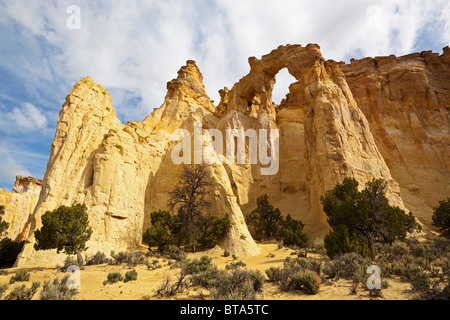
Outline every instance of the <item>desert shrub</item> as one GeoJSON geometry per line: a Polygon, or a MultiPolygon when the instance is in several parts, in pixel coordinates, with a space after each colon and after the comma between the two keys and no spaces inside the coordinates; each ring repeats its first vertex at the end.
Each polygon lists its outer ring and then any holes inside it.
{"type": "Polygon", "coordinates": [[[190,284],[190,280],[187,278],[187,274],[183,272],[181,272],[177,279],[172,284],[170,277],[166,277],[163,281],[158,289],[156,290],[155,295],[161,298],[165,297],[166,298],[172,297],[173,296],[182,291],[187,290],[190,284]]]}
{"type": "Polygon", "coordinates": [[[111,261],[110,260],[104,253],[98,251],[95,255],[90,258],[86,260],[86,264],[89,265],[96,265],[107,264],[111,261]]]}
{"type": "Polygon", "coordinates": [[[7,276],[8,275],[8,271],[6,270],[0,269],[0,276],[7,276]]]}
{"type": "Polygon", "coordinates": [[[76,289],[71,289],[67,286],[67,282],[69,275],[60,280],[56,278],[51,282],[47,280],[45,281],[42,289],[40,293],[40,300],[72,300],[73,298],[78,292],[76,289]]]}
{"type": "Polygon", "coordinates": [[[150,263],[147,259],[144,263],[146,266],[148,270],[154,270],[162,267],[161,266],[159,263],[159,260],[156,259],[151,262],[153,263],[150,263]]]}
{"type": "Polygon", "coordinates": [[[124,283],[126,283],[130,281],[136,281],[137,279],[138,274],[136,270],[133,269],[132,271],[126,272],[125,276],[123,280],[124,283]]]}
{"type": "Polygon", "coordinates": [[[312,251],[325,256],[326,252],[324,241],[324,238],[315,237],[311,242],[310,244],[310,248],[312,251]]]}
{"type": "Polygon", "coordinates": [[[230,252],[226,250],[225,250],[223,255],[225,256],[223,257],[229,257],[230,256],[230,252]]]}
{"type": "Polygon", "coordinates": [[[410,249],[408,245],[405,242],[396,240],[392,245],[390,250],[392,255],[395,260],[399,260],[404,256],[410,254],[410,249]]]}
{"type": "Polygon", "coordinates": [[[236,262],[233,262],[229,264],[226,265],[226,269],[235,269],[241,267],[246,267],[246,264],[244,262],[240,261],[236,262]]]}
{"type": "Polygon", "coordinates": [[[279,282],[281,279],[281,269],[278,267],[270,267],[269,269],[265,270],[266,275],[267,275],[269,283],[270,282],[279,282]]]}
{"type": "Polygon", "coordinates": [[[426,291],[430,290],[431,284],[430,278],[428,274],[424,270],[420,269],[411,274],[410,276],[410,280],[413,291],[425,292],[426,291]]]}
{"type": "Polygon", "coordinates": [[[8,286],[5,284],[1,285],[3,284],[0,284],[0,299],[1,299],[5,291],[7,290],[8,286]]]}
{"type": "Polygon", "coordinates": [[[110,254],[112,258],[110,262],[112,264],[118,265],[123,264],[128,262],[129,258],[129,253],[125,252],[120,252],[117,254],[116,255],[115,251],[111,251],[111,253],[110,254]]]}
{"type": "Polygon", "coordinates": [[[113,284],[119,282],[123,280],[123,276],[120,273],[116,272],[112,272],[107,275],[107,280],[106,280],[102,283],[105,285],[109,283],[109,284],[113,284]]]}
{"type": "Polygon", "coordinates": [[[314,272],[306,270],[301,270],[303,271],[298,271],[294,273],[290,276],[290,282],[292,290],[300,290],[308,294],[317,294],[318,292],[321,281],[320,277],[314,272]]]}
{"type": "Polygon", "coordinates": [[[367,260],[361,256],[355,253],[348,253],[337,256],[333,261],[326,262],[322,270],[324,274],[330,277],[335,277],[350,278],[354,277],[356,271],[362,269],[366,269],[369,264],[367,260]]]}
{"type": "Polygon", "coordinates": [[[58,267],[58,269],[62,272],[66,272],[69,267],[71,266],[75,266],[79,267],[78,261],[71,256],[67,256],[64,262],[63,266],[58,267]]]}
{"type": "Polygon", "coordinates": [[[317,272],[311,270],[308,268],[314,268],[320,272],[320,265],[317,261],[299,257],[295,259],[287,257],[284,262],[283,268],[273,267],[265,271],[266,274],[270,282],[276,283],[280,290],[285,292],[295,290],[300,290],[308,294],[315,294],[318,292],[321,280],[317,272]]]}
{"type": "Polygon", "coordinates": [[[33,282],[31,288],[27,288],[25,284],[18,286],[14,287],[13,289],[8,296],[5,297],[5,300],[31,300],[37,291],[40,286],[40,282],[33,282]]]}
{"type": "Polygon", "coordinates": [[[138,252],[134,253],[132,253],[128,255],[128,258],[126,262],[128,266],[128,267],[133,268],[140,264],[144,264],[145,258],[146,257],[142,254],[138,252]]]}
{"type": "Polygon", "coordinates": [[[448,239],[444,237],[434,237],[432,244],[430,246],[437,258],[447,258],[448,260],[447,254],[448,256],[450,245],[450,239],[448,239]]]}
{"type": "Polygon", "coordinates": [[[18,270],[10,279],[10,284],[14,284],[16,282],[25,282],[29,281],[30,277],[30,273],[29,273],[25,270],[18,270]]]}
{"type": "Polygon", "coordinates": [[[0,241],[0,268],[12,268],[17,258],[23,247],[24,243],[25,242],[15,242],[8,238],[5,238],[0,241]]]}
{"type": "Polygon", "coordinates": [[[178,247],[171,245],[172,246],[168,246],[166,249],[167,256],[171,259],[173,259],[179,262],[183,261],[186,259],[187,255],[183,250],[178,247]]]}
{"type": "Polygon", "coordinates": [[[213,283],[218,272],[219,272],[216,266],[212,264],[212,258],[205,255],[199,259],[195,259],[191,261],[189,259],[186,263],[182,268],[182,273],[184,273],[191,276],[191,280],[193,285],[201,286],[206,288],[210,287],[213,283]]]}
{"type": "Polygon", "coordinates": [[[211,300],[257,300],[257,294],[262,292],[264,281],[264,276],[258,271],[252,271],[240,269],[234,269],[231,271],[222,270],[216,274],[212,285],[208,287],[211,294],[211,300]]]}
{"type": "Polygon", "coordinates": [[[186,270],[187,274],[193,274],[205,271],[211,268],[211,267],[215,267],[212,263],[212,258],[206,255],[204,255],[199,259],[195,258],[194,260],[188,260],[185,265],[184,268],[186,270]]]}

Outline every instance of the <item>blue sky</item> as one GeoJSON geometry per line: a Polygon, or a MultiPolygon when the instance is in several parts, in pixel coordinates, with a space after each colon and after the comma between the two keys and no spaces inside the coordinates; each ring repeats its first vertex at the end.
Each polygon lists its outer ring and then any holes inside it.
{"type": "MultiPolygon", "coordinates": [[[[249,71],[247,60],[251,56],[260,57],[282,44],[298,44],[319,43],[325,58],[344,62],[354,58],[395,54],[400,55],[428,50],[442,53],[442,48],[450,44],[450,1],[446,0],[276,0],[171,0],[167,1],[121,0],[0,0],[0,188],[11,190],[16,175],[31,176],[42,179],[46,169],[59,112],[67,94],[76,82],[89,75],[112,95],[114,106],[121,122],[140,121],[163,103],[167,82],[176,77],[178,69],[189,59],[196,60],[203,75],[207,92],[213,100],[219,101],[218,90],[226,86],[230,87],[249,71]],[[71,4],[80,7],[80,29],[70,30],[67,26],[69,15],[66,10],[71,4]]],[[[284,97],[293,78],[283,71],[279,73],[273,100],[277,102],[284,97]]]]}

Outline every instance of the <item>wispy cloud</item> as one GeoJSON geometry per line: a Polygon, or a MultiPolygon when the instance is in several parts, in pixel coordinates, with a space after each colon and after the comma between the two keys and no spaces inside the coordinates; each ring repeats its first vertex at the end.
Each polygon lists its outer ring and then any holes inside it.
{"type": "MultiPolygon", "coordinates": [[[[166,83],[175,77],[179,68],[189,59],[195,59],[203,74],[208,95],[217,102],[219,98],[217,91],[225,86],[230,87],[250,70],[246,59],[251,56],[259,57],[282,44],[299,44],[318,43],[326,59],[343,60],[371,56],[395,54],[400,55],[423,50],[439,51],[450,42],[450,0],[282,0],[171,0],[165,1],[107,0],[0,0],[0,77],[5,77],[0,83],[0,131],[3,141],[11,141],[6,129],[9,123],[14,123],[22,132],[35,135],[37,128],[45,133],[40,142],[30,135],[22,137],[35,142],[43,152],[47,152],[53,136],[47,131],[55,128],[58,112],[67,93],[78,80],[89,75],[111,93],[120,121],[141,120],[162,104],[166,91],[166,83]],[[80,6],[81,30],[70,30],[66,27],[67,7],[74,4],[80,6]]],[[[274,101],[280,100],[286,93],[292,77],[280,74],[274,101]]]]}

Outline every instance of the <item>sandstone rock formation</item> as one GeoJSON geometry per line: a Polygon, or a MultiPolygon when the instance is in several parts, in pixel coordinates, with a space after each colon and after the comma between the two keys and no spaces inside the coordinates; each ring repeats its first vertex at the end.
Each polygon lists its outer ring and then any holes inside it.
{"type": "Polygon", "coordinates": [[[31,177],[27,177],[17,176],[12,192],[5,191],[0,188],[0,206],[5,206],[5,215],[1,218],[9,224],[9,227],[4,236],[16,241],[20,241],[25,240],[28,236],[29,229],[28,228],[28,222],[33,213],[39,198],[40,190],[41,192],[42,181],[31,177]]]}
{"type": "MultiPolygon", "coordinates": [[[[238,164],[228,161],[222,153],[208,149],[199,160],[208,161],[207,171],[214,187],[210,195],[213,215],[231,214],[232,230],[221,244],[222,248],[239,255],[257,255],[259,251],[246,226],[244,216],[256,207],[256,198],[267,193],[271,203],[281,211],[303,221],[310,237],[326,235],[329,228],[319,200],[321,195],[348,176],[355,177],[362,186],[374,177],[388,180],[388,197],[393,205],[417,209],[413,202],[427,198],[428,211],[415,212],[419,218],[429,216],[429,208],[438,196],[428,198],[426,186],[441,176],[441,193],[449,194],[448,167],[448,106],[448,57],[432,55],[417,62],[416,56],[393,59],[381,72],[375,60],[353,63],[349,66],[322,58],[319,46],[311,44],[305,47],[298,45],[281,46],[260,59],[249,58],[250,73],[232,87],[220,90],[221,100],[216,107],[205,92],[202,75],[193,60],[180,69],[177,78],[169,82],[164,103],[142,122],[130,122],[124,125],[116,118],[110,95],[89,77],[79,81],[68,95],[61,111],[41,194],[30,224],[31,232],[41,227],[42,214],[59,206],[85,202],[89,208],[90,222],[94,232],[88,245],[91,254],[98,250],[106,253],[134,248],[141,240],[142,233],[149,225],[150,212],[167,208],[168,192],[176,186],[182,166],[174,163],[172,153],[179,143],[172,137],[180,128],[191,134],[200,129],[203,134],[214,129],[221,133],[225,144],[226,129],[266,130],[269,139],[262,146],[278,162],[271,174],[267,175],[269,164],[238,164]],[[272,103],[272,93],[278,72],[285,67],[297,81],[289,87],[289,98],[278,106],[272,103]],[[409,71],[408,65],[417,70],[410,77],[419,79],[408,84],[394,83],[386,86],[386,80],[392,77],[400,82],[409,71]],[[420,145],[440,154],[432,162],[426,157],[416,157],[420,145]],[[409,121],[399,125],[402,101],[408,95],[409,121]],[[420,182],[415,181],[424,167],[430,168],[430,179],[420,182]],[[409,189],[420,191],[421,197],[406,197],[405,205],[401,196],[409,189]],[[422,129],[422,143],[418,143],[418,129],[422,129]],[[423,99],[436,102],[421,107],[423,99]],[[398,111],[391,118],[388,107],[398,111]],[[404,127],[409,130],[405,138],[401,134],[404,127]],[[411,175],[402,177],[405,170],[411,175]],[[422,62],[421,69],[414,67],[422,62]]],[[[32,232],[16,264],[21,265],[58,263],[65,258],[46,251],[34,252],[32,232]]],[[[246,152],[253,148],[247,139],[246,152]]],[[[200,141],[205,148],[209,141],[200,141]]],[[[213,141],[220,142],[218,136],[213,141]]]]}
{"type": "Polygon", "coordinates": [[[442,55],[428,51],[400,57],[395,56],[368,58],[341,65],[350,88],[358,105],[368,120],[377,145],[390,170],[393,177],[400,185],[402,198],[406,207],[416,215],[419,220],[427,226],[431,226],[432,209],[437,207],[439,202],[450,195],[450,48],[446,46],[442,55]]]}

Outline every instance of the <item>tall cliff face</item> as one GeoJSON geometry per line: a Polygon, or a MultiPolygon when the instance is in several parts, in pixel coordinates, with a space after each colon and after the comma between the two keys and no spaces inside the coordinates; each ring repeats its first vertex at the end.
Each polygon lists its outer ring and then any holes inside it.
{"type": "Polygon", "coordinates": [[[400,185],[402,198],[406,207],[416,215],[426,226],[431,227],[433,208],[437,207],[439,202],[450,195],[450,48],[446,47],[442,55],[430,52],[423,52],[400,57],[393,56],[369,58],[341,65],[349,86],[358,105],[368,120],[377,145],[390,170],[393,177],[400,185]]]}
{"type": "MultiPolygon", "coordinates": [[[[260,59],[249,58],[250,73],[232,87],[221,90],[221,102],[215,107],[205,91],[202,76],[194,61],[189,61],[178,73],[178,77],[167,84],[168,91],[163,104],[142,122],[131,122],[124,125],[117,120],[109,94],[90,78],[81,79],[69,94],[61,111],[41,195],[30,225],[31,231],[41,228],[41,215],[60,206],[85,202],[89,209],[90,223],[94,232],[88,244],[91,253],[128,250],[140,243],[143,231],[150,225],[150,212],[167,208],[168,194],[176,185],[183,166],[173,162],[173,152],[180,145],[173,135],[181,129],[193,138],[190,150],[195,150],[196,142],[204,146],[203,155],[198,159],[194,151],[190,160],[205,163],[209,178],[214,187],[208,196],[212,203],[212,213],[218,215],[230,214],[233,228],[220,246],[237,255],[258,255],[259,251],[246,226],[244,216],[255,208],[257,197],[268,193],[270,202],[285,214],[304,221],[306,231],[311,237],[325,235],[329,229],[320,202],[320,196],[348,176],[355,177],[362,185],[374,178],[383,178],[388,181],[388,197],[393,204],[404,208],[398,177],[391,175],[398,172],[391,159],[385,155],[384,133],[367,119],[372,120],[364,93],[359,93],[349,67],[323,58],[318,45],[286,45],[278,48],[260,59]],[[229,129],[267,133],[255,150],[250,138],[246,140],[245,151],[263,150],[272,155],[271,162],[258,161],[254,163],[236,164],[216,149],[208,149],[208,139],[197,141],[194,134],[215,133],[214,142],[225,148],[229,141],[225,138],[229,129]],[[296,80],[290,87],[289,99],[283,101],[279,107],[272,103],[272,93],[278,72],[285,67],[296,80]]],[[[33,232],[16,264],[20,265],[60,263],[65,257],[57,255],[53,252],[33,251],[33,232]]],[[[429,133],[436,136],[448,134],[434,119],[429,133]]],[[[441,152],[443,158],[448,150],[444,140],[441,152]]],[[[438,89],[448,94],[448,88],[442,83],[438,89]]],[[[438,83],[447,81],[445,76],[434,80],[438,83]]],[[[448,71],[448,63],[438,67],[448,71]]],[[[417,90],[422,90],[423,83],[417,83],[417,90]]]]}
{"type": "Polygon", "coordinates": [[[0,188],[0,206],[5,206],[5,214],[1,218],[9,224],[9,227],[3,237],[7,237],[15,241],[20,241],[24,240],[28,237],[29,229],[29,221],[33,213],[39,198],[42,184],[41,180],[30,177],[17,176],[12,192],[5,191],[0,188]]]}

